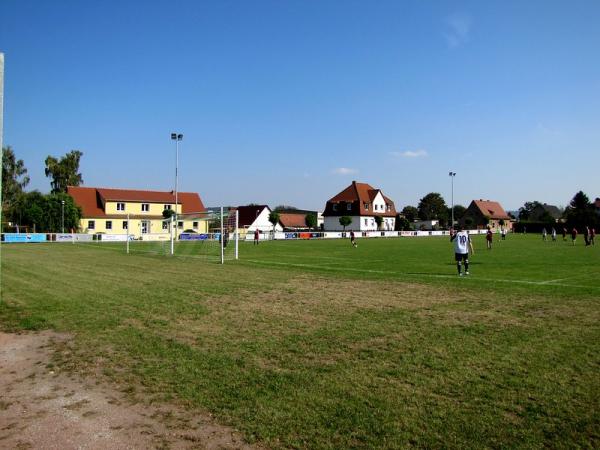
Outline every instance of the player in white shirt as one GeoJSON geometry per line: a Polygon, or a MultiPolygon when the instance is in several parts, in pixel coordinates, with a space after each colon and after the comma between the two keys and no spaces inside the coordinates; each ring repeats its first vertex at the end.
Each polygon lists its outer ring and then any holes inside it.
{"type": "Polygon", "coordinates": [[[469,250],[474,255],[474,251],[471,240],[467,231],[465,231],[461,225],[458,232],[451,232],[451,242],[454,242],[455,259],[459,276],[463,275],[461,271],[461,261],[464,261],[465,272],[464,273],[465,275],[469,275],[469,263],[468,259],[469,255],[469,250]]]}

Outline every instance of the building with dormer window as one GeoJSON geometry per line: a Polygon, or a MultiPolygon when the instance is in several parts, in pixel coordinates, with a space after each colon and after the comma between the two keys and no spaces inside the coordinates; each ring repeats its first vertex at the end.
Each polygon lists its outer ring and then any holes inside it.
{"type": "Polygon", "coordinates": [[[327,201],[323,214],[324,222],[324,230],[329,231],[339,231],[345,229],[339,222],[340,217],[347,216],[352,219],[351,224],[347,226],[345,230],[364,231],[374,231],[378,230],[393,231],[395,226],[396,211],[394,203],[391,199],[384,195],[380,189],[376,189],[366,183],[358,183],[354,180],[351,185],[327,201]],[[376,215],[382,218],[381,227],[377,226],[376,215]]]}

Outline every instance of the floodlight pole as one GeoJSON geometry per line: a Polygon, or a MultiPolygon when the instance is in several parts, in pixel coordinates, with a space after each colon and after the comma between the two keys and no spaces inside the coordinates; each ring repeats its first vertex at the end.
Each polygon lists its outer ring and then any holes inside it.
{"type": "Polygon", "coordinates": [[[175,141],[176,146],[175,177],[175,221],[176,227],[178,222],[177,216],[178,196],[178,153],[179,143],[183,138],[183,134],[177,133],[171,133],[171,140],[175,141]]]}
{"type": "Polygon", "coordinates": [[[172,214],[170,218],[170,226],[169,224],[170,232],[170,241],[171,247],[170,249],[171,255],[174,255],[174,214],[172,214]]]}
{"type": "Polygon", "coordinates": [[[127,220],[126,243],[126,253],[129,254],[129,234],[130,220],[130,216],[128,212],[127,216],[127,220]]]}
{"type": "Polygon", "coordinates": [[[456,175],[456,173],[451,171],[450,170],[449,175],[451,178],[451,228],[455,227],[454,226],[454,207],[453,190],[454,192],[453,186],[454,178],[456,175]]]}
{"type": "Polygon", "coordinates": [[[63,200],[61,200],[62,213],[61,222],[61,233],[64,234],[64,211],[65,201],[63,200]]]}
{"type": "MultiPolygon", "coordinates": [[[[3,161],[3,104],[4,82],[4,53],[0,52],[0,161],[3,161]]],[[[2,178],[0,175],[0,205],[2,204],[2,178]]],[[[0,232],[2,231],[2,209],[0,206],[0,232]]],[[[2,262],[1,253],[1,246],[0,248],[0,286],[2,285],[1,280],[1,260],[2,262]]],[[[1,292],[0,294],[0,302],[2,301],[1,292]]]]}
{"type": "Polygon", "coordinates": [[[224,229],[223,222],[224,216],[223,212],[223,208],[221,205],[220,210],[220,239],[221,243],[220,247],[221,259],[221,264],[224,264],[224,248],[225,242],[224,229]]]}
{"type": "Polygon", "coordinates": [[[239,258],[239,252],[238,254],[239,248],[238,242],[239,240],[239,212],[236,208],[235,213],[235,259],[238,260],[239,258]]]}

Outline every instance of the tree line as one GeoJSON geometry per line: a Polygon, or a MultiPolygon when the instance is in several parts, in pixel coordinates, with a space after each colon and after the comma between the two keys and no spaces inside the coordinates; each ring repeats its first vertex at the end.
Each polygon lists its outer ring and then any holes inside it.
{"type": "Polygon", "coordinates": [[[51,190],[49,194],[43,194],[36,190],[26,192],[26,188],[30,181],[27,169],[23,160],[17,158],[13,149],[9,146],[2,148],[2,200],[1,204],[2,214],[1,231],[55,232],[78,230],[81,214],[81,210],[67,193],[67,186],[78,186],[84,182],[79,169],[80,160],[83,154],[80,150],[74,150],[58,158],[49,155],[45,160],[45,174],[50,180],[51,190]],[[9,228],[8,223],[14,224],[9,228]]]}
{"type": "MultiPolygon", "coordinates": [[[[535,231],[539,228],[556,226],[557,219],[569,229],[574,228],[581,230],[587,226],[600,228],[600,215],[597,207],[582,190],[575,194],[567,207],[563,210],[559,210],[558,217],[553,216],[548,210],[546,205],[538,201],[528,201],[519,209],[518,220],[519,227],[527,227],[531,231],[535,231]]],[[[429,193],[420,199],[417,207],[409,205],[403,208],[397,221],[396,229],[401,230],[410,230],[414,222],[418,220],[439,220],[439,228],[449,227],[452,215],[452,208],[447,206],[442,196],[438,193],[429,193]]],[[[454,205],[454,220],[468,223],[470,218],[465,216],[467,208],[462,205],[454,205]]],[[[518,219],[510,214],[508,215],[514,220],[518,219]]]]}

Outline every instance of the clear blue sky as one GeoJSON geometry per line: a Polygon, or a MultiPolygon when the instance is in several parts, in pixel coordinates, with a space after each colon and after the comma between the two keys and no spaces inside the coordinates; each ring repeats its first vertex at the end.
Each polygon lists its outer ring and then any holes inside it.
{"type": "Polygon", "coordinates": [[[450,204],[450,170],[456,172],[454,202],[466,205],[474,198],[499,200],[506,209],[516,209],[530,199],[565,206],[579,189],[593,198],[600,195],[600,1],[338,1],[316,0],[228,1],[0,0],[0,51],[5,52],[5,146],[10,144],[29,169],[32,189],[50,190],[43,163],[46,155],[60,156],[73,149],[81,149],[84,185],[91,186],[169,190],[173,188],[175,151],[169,135],[173,130],[185,134],[180,153],[179,189],[198,192],[207,205],[258,203],[293,205],[300,208],[322,209],[326,201],[355,179],[381,188],[398,206],[414,205],[428,192],[440,192],[450,204]]]}

